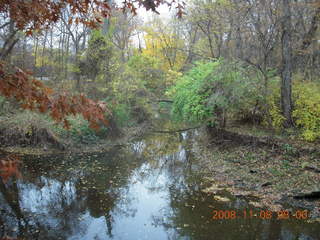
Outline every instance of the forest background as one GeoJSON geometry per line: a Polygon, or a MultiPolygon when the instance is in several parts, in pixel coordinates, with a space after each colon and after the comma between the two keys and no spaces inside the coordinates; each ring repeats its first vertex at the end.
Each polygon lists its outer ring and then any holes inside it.
{"type": "MultiPolygon", "coordinates": [[[[76,6],[66,4],[57,10],[59,18],[55,14],[37,25],[37,20],[26,21],[26,16],[19,17],[13,14],[14,1],[1,3],[0,41],[1,47],[0,121],[1,145],[36,145],[48,140],[57,145],[61,142],[65,145],[92,144],[119,134],[124,128],[138,125],[153,120],[155,107],[169,110],[171,119],[192,126],[202,124],[224,129],[234,123],[251,124],[298,139],[317,142],[320,137],[320,86],[319,77],[320,55],[320,5],[317,1],[303,0],[263,0],[259,1],[243,0],[219,0],[213,1],[193,0],[184,5],[177,5],[179,18],[173,10],[170,18],[163,18],[155,13],[148,21],[134,14],[136,10],[132,4],[120,9],[111,4],[99,6],[99,1],[93,1],[101,10],[81,12],[76,6]]],[[[144,8],[156,11],[155,6],[146,2],[141,2],[144,8]]],[[[41,13],[40,4],[34,11],[37,17],[41,13]]],[[[30,5],[28,10],[37,5],[30,5]]]]}

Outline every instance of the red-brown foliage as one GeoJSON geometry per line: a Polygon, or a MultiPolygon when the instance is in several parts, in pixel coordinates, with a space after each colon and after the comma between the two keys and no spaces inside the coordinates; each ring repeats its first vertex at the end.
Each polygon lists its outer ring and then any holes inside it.
{"type": "MultiPolygon", "coordinates": [[[[58,0],[54,1],[48,0],[30,0],[26,1],[16,0],[0,0],[0,14],[5,15],[5,17],[9,17],[15,22],[16,26],[19,30],[25,30],[28,34],[32,34],[32,31],[48,27],[53,23],[58,21],[61,15],[62,9],[69,7],[72,14],[69,19],[69,23],[73,22],[86,24],[91,27],[97,27],[105,17],[109,17],[111,8],[107,0],[58,0]]],[[[162,4],[166,4],[170,7],[173,7],[178,10],[177,15],[181,17],[183,13],[184,3],[183,1],[173,0],[169,1],[161,0],[124,0],[119,8],[123,10],[127,9],[133,13],[136,14],[137,7],[143,7],[148,10],[150,9],[155,12],[157,7],[162,4]]]]}
{"type": "Polygon", "coordinates": [[[19,166],[20,162],[19,157],[13,154],[9,155],[8,154],[5,158],[1,159],[0,160],[0,177],[1,177],[3,182],[6,183],[10,177],[14,176],[17,178],[21,178],[21,174],[19,170],[19,166]]]}
{"type": "Polygon", "coordinates": [[[100,103],[97,103],[87,98],[83,94],[73,95],[69,95],[65,92],[59,94],[55,93],[41,82],[33,78],[31,74],[23,71],[16,67],[10,66],[4,62],[0,62],[0,94],[6,97],[13,97],[21,103],[23,108],[28,109],[33,111],[37,110],[43,113],[49,112],[50,116],[57,122],[62,122],[67,129],[70,126],[67,120],[67,116],[73,114],[71,115],[81,114],[90,123],[90,127],[95,128],[99,128],[99,123],[103,123],[107,124],[104,115],[107,110],[106,106],[100,103]]]}

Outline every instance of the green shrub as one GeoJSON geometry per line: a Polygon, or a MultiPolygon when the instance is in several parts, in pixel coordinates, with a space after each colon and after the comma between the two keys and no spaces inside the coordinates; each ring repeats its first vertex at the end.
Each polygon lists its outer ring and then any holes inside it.
{"type": "Polygon", "coordinates": [[[252,93],[254,84],[253,83],[254,80],[245,73],[247,70],[238,63],[230,63],[220,59],[213,62],[199,62],[188,72],[180,78],[178,80],[175,86],[170,89],[167,94],[173,99],[173,108],[172,110],[174,118],[177,120],[194,123],[197,122],[204,122],[215,125],[224,121],[227,116],[236,113],[249,97],[254,95],[252,93]]]}
{"type": "MultiPolygon", "coordinates": [[[[67,142],[81,144],[91,144],[95,143],[100,140],[105,138],[110,135],[112,130],[115,131],[115,126],[112,125],[113,129],[107,129],[111,126],[104,127],[100,127],[97,131],[89,127],[89,123],[80,115],[74,116],[69,116],[68,118],[70,125],[70,130],[63,128],[62,124],[58,124],[52,120],[50,116],[27,110],[22,110],[8,116],[0,116],[0,130],[6,129],[18,132],[22,135],[32,135],[33,130],[39,130],[44,129],[58,137],[67,141],[67,142]]],[[[110,122],[114,122],[111,118],[110,122]]]]}
{"type": "Polygon", "coordinates": [[[131,118],[130,113],[131,115],[131,110],[129,105],[121,103],[123,104],[116,104],[114,108],[112,110],[116,123],[120,125],[118,126],[124,126],[128,125],[129,122],[131,118]]]}
{"type": "Polygon", "coordinates": [[[23,132],[25,132],[29,131],[31,125],[34,125],[38,127],[36,128],[46,128],[50,129],[53,125],[53,121],[48,116],[38,113],[27,110],[23,110],[25,111],[21,111],[9,116],[10,117],[4,117],[1,122],[1,128],[13,129],[16,128],[23,132]]]}
{"type": "Polygon", "coordinates": [[[168,95],[173,98],[173,105],[172,112],[175,119],[188,122],[201,122],[209,118],[212,114],[212,110],[207,106],[205,102],[207,95],[206,93],[200,93],[201,89],[205,82],[207,77],[209,76],[212,71],[213,67],[218,64],[213,62],[205,63],[200,63],[200,62],[182,77],[178,79],[176,85],[169,90],[168,95]]]}
{"type": "Polygon", "coordinates": [[[82,144],[91,144],[96,143],[106,135],[108,131],[108,129],[104,127],[102,127],[97,131],[89,127],[89,124],[82,116],[78,115],[77,116],[69,118],[70,126],[71,126],[69,131],[63,129],[61,132],[71,137],[74,142],[82,144]]]}
{"type": "Polygon", "coordinates": [[[0,97],[0,113],[1,115],[5,113],[6,113],[5,104],[6,106],[6,98],[5,98],[1,96],[0,97]]]}
{"type": "Polygon", "coordinates": [[[164,90],[165,84],[165,72],[160,68],[161,62],[157,58],[149,56],[145,56],[140,54],[136,54],[131,57],[128,62],[126,71],[131,77],[136,79],[136,83],[145,87],[150,91],[151,91],[155,94],[158,94],[164,90]]]}

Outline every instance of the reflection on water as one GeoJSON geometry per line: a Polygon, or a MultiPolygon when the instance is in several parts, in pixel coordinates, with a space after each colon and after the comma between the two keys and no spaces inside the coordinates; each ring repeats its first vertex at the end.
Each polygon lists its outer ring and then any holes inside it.
{"type": "Polygon", "coordinates": [[[196,155],[192,146],[192,132],[174,135],[154,135],[132,143],[128,148],[121,148],[105,153],[75,156],[58,156],[42,159],[25,159],[22,169],[22,179],[12,180],[5,184],[0,180],[0,238],[6,236],[28,239],[162,239],[287,239],[319,239],[320,231],[320,225],[307,223],[300,220],[266,220],[256,219],[212,220],[212,209],[218,209],[237,210],[241,211],[249,207],[246,200],[229,196],[231,202],[220,202],[215,200],[212,195],[208,195],[200,191],[203,186],[197,174],[197,164],[196,155]]]}

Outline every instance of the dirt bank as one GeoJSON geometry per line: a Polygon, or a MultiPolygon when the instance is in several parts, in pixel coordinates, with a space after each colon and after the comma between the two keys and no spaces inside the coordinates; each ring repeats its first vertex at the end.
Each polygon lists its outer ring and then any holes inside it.
{"type": "MultiPolygon", "coordinates": [[[[22,155],[54,155],[61,154],[84,153],[90,153],[107,151],[111,148],[117,146],[122,146],[133,140],[134,138],[138,138],[145,134],[150,129],[150,125],[147,121],[137,126],[125,128],[121,129],[121,134],[119,132],[118,136],[111,136],[105,139],[99,141],[94,144],[86,145],[88,144],[77,144],[76,146],[68,141],[57,137],[48,130],[44,129],[35,135],[35,133],[30,136],[26,136],[22,131],[22,133],[17,131],[15,132],[11,130],[9,135],[8,133],[3,134],[0,129],[0,135],[2,139],[0,150],[10,153],[14,153],[22,155]]],[[[120,131],[119,129],[116,131],[120,131]]]]}
{"type": "Polygon", "coordinates": [[[297,207],[309,209],[314,219],[320,220],[320,157],[319,150],[303,146],[299,148],[270,137],[257,137],[239,134],[234,132],[213,130],[208,134],[202,133],[197,146],[201,150],[197,152],[201,163],[204,179],[208,184],[207,191],[214,193],[218,187],[229,191],[236,196],[253,198],[257,200],[251,202],[252,206],[264,208],[274,211],[284,209],[288,204],[292,207],[297,207]]]}

